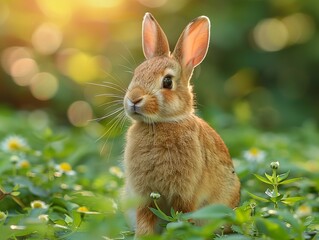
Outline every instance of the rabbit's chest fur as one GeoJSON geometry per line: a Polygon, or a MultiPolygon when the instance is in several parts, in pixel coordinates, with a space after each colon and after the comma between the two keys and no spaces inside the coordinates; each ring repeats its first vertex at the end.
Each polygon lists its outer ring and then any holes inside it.
{"type": "Polygon", "coordinates": [[[187,198],[193,195],[203,175],[203,168],[206,166],[204,153],[201,145],[198,126],[197,124],[190,124],[186,121],[177,123],[157,123],[153,125],[138,122],[133,124],[130,128],[127,135],[127,142],[125,152],[125,159],[126,177],[134,192],[141,196],[147,196],[152,192],[158,192],[170,200],[175,194],[187,198]]]}

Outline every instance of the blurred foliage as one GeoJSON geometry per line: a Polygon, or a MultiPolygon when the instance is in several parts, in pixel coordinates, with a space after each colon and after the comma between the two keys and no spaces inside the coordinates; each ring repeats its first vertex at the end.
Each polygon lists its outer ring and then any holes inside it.
{"type": "MultiPolygon", "coordinates": [[[[190,20],[200,15],[207,15],[212,21],[212,32],[211,45],[206,59],[196,71],[193,80],[201,113],[208,119],[220,111],[237,117],[224,122],[225,127],[233,124],[232,119],[245,124],[250,124],[267,129],[277,129],[300,125],[310,118],[318,123],[319,113],[317,108],[319,83],[317,73],[319,58],[318,32],[319,10],[317,0],[286,0],[206,1],[184,0],[171,1],[163,0],[83,0],[77,1],[29,0],[25,1],[13,0],[0,2],[0,25],[1,33],[0,52],[1,56],[0,85],[0,99],[2,104],[25,109],[48,108],[63,120],[67,119],[67,111],[72,103],[78,100],[89,102],[98,116],[105,114],[104,109],[96,107],[109,99],[93,97],[98,92],[107,91],[86,85],[85,82],[119,81],[125,88],[132,75],[126,71],[132,71],[143,59],[141,47],[141,23],[144,13],[148,11],[153,13],[167,34],[172,48],[182,30],[190,20]]],[[[83,114],[85,119],[92,117],[91,107],[83,114]]]]}
{"type": "MultiPolygon", "coordinates": [[[[118,205],[123,183],[123,173],[119,165],[123,143],[124,118],[114,118],[122,96],[136,66],[144,59],[141,48],[141,24],[144,13],[148,11],[154,15],[167,34],[172,49],[185,25],[198,15],[207,15],[212,21],[212,34],[209,52],[205,60],[194,72],[193,80],[200,114],[217,129],[229,148],[242,184],[242,203],[235,212],[219,206],[212,206],[191,214],[200,219],[207,217],[206,209],[209,213],[209,225],[198,228],[186,222],[171,222],[162,236],[154,236],[149,239],[196,239],[213,238],[211,232],[218,229],[225,223],[233,223],[236,234],[232,236],[214,236],[231,239],[318,239],[319,143],[318,127],[319,113],[317,108],[319,83],[317,73],[319,58],[318,32],[319,6],[316,0],[248,0],[244,1],[148,0],[24,0],[9,0],[0,2],[0,172],[0,225],[1,237],[15,239],[133,239],[132,234],[118,205]],[[280,161],[280,175],[289,171],[289,178],[303,178],[299,181],[282,186],[279,191],[288,197],[304,196],[302,200],[289,205],[278,204],[280,209],[273,209],[273,205],[268,202],[255,202],[249,193],[262,199],[270,195],[262,184],[253,175],[271,174],[269,164],[275,161],[280,161]],[[87,121],[95,118],[105,121],[102,125],[97,121],[87,121]]],[[[176,220],[180,215],[173,212],[176,220]]]]}

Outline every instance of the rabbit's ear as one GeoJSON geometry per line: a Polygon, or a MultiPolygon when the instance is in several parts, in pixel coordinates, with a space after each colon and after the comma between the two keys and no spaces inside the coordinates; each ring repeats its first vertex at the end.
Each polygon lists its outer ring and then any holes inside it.
{"type": "Polygon", "coordinates": [[[143,20],[142,36],[142,40],[144,56],[148,59],[156,56],[169,55],[169,46],[167,38],[160,26],[155,19],[150,13],[146,13],[143,20]]]}
{"type": "Polygon", "coordinates": [[[210,36],[210,21],[206,16],[202,16],[197,18],[190,23],[188,25],[183,32],[180,37],[178,41],[174,50],[173,55],[180,63],[186,69],[191,72],[198,64],[200,64],[205,57],[208,49],[210,36]]]}

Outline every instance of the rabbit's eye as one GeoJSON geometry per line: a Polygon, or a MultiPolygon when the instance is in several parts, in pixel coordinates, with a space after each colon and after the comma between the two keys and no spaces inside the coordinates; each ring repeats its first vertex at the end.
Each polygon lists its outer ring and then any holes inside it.
{"type": "Polygon", "coordinates": [[[173,85],[172,77],[171,75],[167,75],[163,78],[162,83],[162,87],[168,89],[172,89],[173,85]]]}

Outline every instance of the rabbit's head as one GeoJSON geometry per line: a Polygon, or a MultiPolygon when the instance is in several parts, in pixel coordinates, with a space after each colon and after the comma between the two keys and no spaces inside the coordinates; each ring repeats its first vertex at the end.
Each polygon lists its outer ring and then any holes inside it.
{"type": "Polygon", "coordinates": [[[210,33],[210,23],[208,18],[203,16],[197,18],[187,25],[180,37],[172,54],[170,53],[168,41],[166,36],[157,22],[149,12],[144,15],[142,34],[143,46],[143,50],[146,60],[135,69],[133,78],[129,86],[124,99],[124,106],[127,115],[136,120],[148,123],[178,121],[185,118],[194,112],[192,87],[189,82],[194,68],[204,59],[208,49],[210,33]]]}

